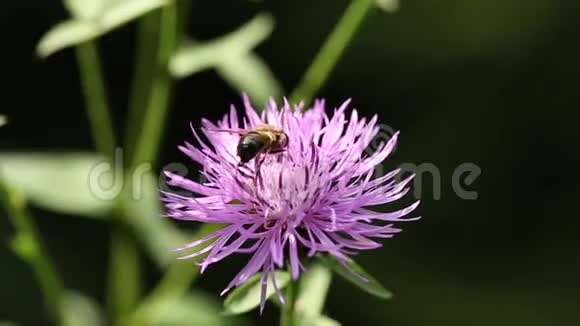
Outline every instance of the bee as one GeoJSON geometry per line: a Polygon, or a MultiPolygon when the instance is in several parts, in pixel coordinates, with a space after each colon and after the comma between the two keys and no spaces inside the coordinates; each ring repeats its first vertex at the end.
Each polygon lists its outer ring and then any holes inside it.
{"type": "Polygon", "coordinates": [[[247,132],[242,133],[237,146],[237,154],[240,158],[241,163],[247,163],[259,154],[276,154],[285,151],[288,141],[288,137],[286,133],[281,130],[270,125],[262,125],[256,126],[256,128],[247,132]]]}
{"type": "Polygon", "coordinates": [[[265,124],[256,126],[253,130],[243,130],[239,131],[229,130],[215,130],[220,131],[238,133],[240,137],[237,147],[237,155],[240,159],[240,164],[246,163],[257,157],[260,154],[274,154],[284,152],[288,144],[288,135],[282,130],[267,124],[265,124]]]}

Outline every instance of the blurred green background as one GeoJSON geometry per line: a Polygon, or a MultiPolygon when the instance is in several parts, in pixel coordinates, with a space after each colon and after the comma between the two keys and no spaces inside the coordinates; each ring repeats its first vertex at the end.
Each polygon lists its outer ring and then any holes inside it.
{"type": "MultiPolygon", "coordinates": [[[[381,122],[402,131],[398,151],[387,165],[433,163],[441,172],[441,199],[434,199],[430,177],[423,178],[421,221],[404,225],[405,232],[384,242],[384,249],[360,254],[357,261],[396,294],[390,302],[370,297],[335,277],[324,312],[345,325],[577,325],[580,321],[578,292],[580,285],[578,197],[580,128],[578,123],[580,102],[580,2],[572,0],[405,0],[394,15],[373,9],[319,95],[335,106],[350,96],[363,116],[379,113],[381,122]],[[479,192],[478,200],[462,200],[451,189],[452,172],[463,162],[477,163],[483,174],[468,188],[479,192]]],[[[1,151],[90,151],[93,147],[84,110],[74,52],[67,49],[41,61],[34,56],[35,45],[49,27],[68,16],[60,0],[3,2],[0,16],[4,89],[0,114],[8,115],[10,123],[0,129],[1,151]]],[[[208,40],[230,32],[264,10],[272,14],[276,23],[271,36],[256,48],[289,94],[349,2],[340,0],[308,1],[266,1],[191,1],[186,30],[196,40],[208,40]]],[[[110,226],[102,221],[68,217],[33,207],[37,223],[67,287],[79,289],[103,301],[110,226]]],[[[189,123],[205,117],[215,120],[225,112],[230,103],[241,104],[239,94],[211,69],[177,82],[159,166],[188,160],[175,148],[190,137],[189,123]]],[[[46,324],[40,293],[29,268],[6,247],[13,229],[4,217],[0,219],[0,320],[12,320],[24,325],[46,324]]],[[[127,117],[126,104],[133,61],[135,24],[130,24],[103,37],[100,46],[116,126],[123,126],[127,117]]],[[[243,263],[242,257],[216,266],[196,281],[196,285],[215,298],[243,263]]],[[[270,304],[261,318],[255,311],[247,316],[253,325],[273,325],[278,317],[278,309],[270,304]]],[[[149,260],[145,265],[147,289],[160,277],[149,260]]]]}

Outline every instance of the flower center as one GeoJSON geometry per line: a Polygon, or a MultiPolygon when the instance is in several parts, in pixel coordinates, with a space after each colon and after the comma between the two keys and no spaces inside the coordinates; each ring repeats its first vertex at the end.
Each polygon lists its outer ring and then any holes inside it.
{"type": "Polygon", "coordinates": [[[304,202],[309,198],[308,183],[309,185],[308,175],[306,167],[284,160],[278,160],[272,157],[266,157],[260,167],[254,178],[246,180],[246,184],[253,191],[260,202],[266,218],[270,219],[289,218],[295,215],[297,208],[303,207],[304,202]]]}

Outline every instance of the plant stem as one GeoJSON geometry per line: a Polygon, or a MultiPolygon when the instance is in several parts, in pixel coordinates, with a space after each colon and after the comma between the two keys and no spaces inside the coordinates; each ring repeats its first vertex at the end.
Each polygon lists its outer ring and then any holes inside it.
{"type": "MultiPolygon", "coordinates": [[[[167,307],[173,304],[174,301],[185,294],[189,286],[199,275],[200,266],[193,264],[176,261],[171,264],[161,280],[145,299],[140,304],[126,325],[138,326],[139,325],[157,325],[160,314],[167,307]]],[[[195,239],[199,239],[219,230],[224,225],[214,224],[205,224],[191,237],[195,239]]],[[[195,259],[196,262],[202,260],[207,254],[203,254],[195,259]]]]}
{"type": "MultiPolygon", "coordinates": [[[[161,9],[159,25],[160,29],[157,35],[157,40],[145,39],[143,34],[142,46],[155,44],[158,48],[152,63],[145,63],[153,69],[148,71],[144,69],[142,73],[153,79],[146,89],[137,90],[137,88],[145,87],[143,82],[140,86],[138,81],[134,81],[134,88],[133,96],[142,96],[147,99],[144,103],[137,99],[132,101],[146,108],[138,130],[128,126],[128,131],[134,130],[138,136],[135,140],[135,149],[131,156],[128,170],[129,174],[142,163],[148,163],[153,165],[158,153],[169,107],[171,87],[172,85],[168,70],[169,61],[175,49],[178,30],[177,23],[177,3],[173,0],[161,9]],[[139,91],[150,93],[148,97],[139,91]]],[[[178,290],[185,291],[189,284],[189,275],[197,274],[190,267],[186,269],[182,266],[177,273],[171,268],[164,277],[170,285],[186,283],[178,286],[178,290]]],[[[141,317],[150,311],[148,305],[142,303],[132,315],[123,323],[139,325],[152,323],[150,319],[141,317]]],[[[158,287],[163,294],[167,286],[163,281],[158,287]]],[[[138,70],[134,78],[140,78],[138,70]]],[[[136,123],[130,119],[129,124],[136,123]]],[[[142,26],[144,34],[146,27],[142,26]]],[[[133,136],[129,135],[129,142],[133,136]]],[[[157,295],[154,290],[153,296],[157,295]]],[[[132,108],[137,112],[137,108],[132,108]]]]}
{"type": "Polygon", "coordinates": [[[135,240],[131,237],[130,232],[126,231],[121,223],[112,222],[116,224],[112,229],[111,246],[108,276],[108,301],[111,314],[120,317],[129,315],[137,304],[141,291],[141,281],[138,276],[140,275],[140,262],[138,249],[135,240]]]}
{"type": "Polygon", "coordinates": [[[352,0],[350,4],[341,18],[330,34],[313,61],[306,71],[297,87],[292,94],[291,98],[293,102],[304,101],[306,106],[312,101],[313,97],[317,93],[328,78],[330,74],[363,21],[365,17],[374,4],[374,0],[352,0]]]}
{"type": "Polygon", "coordinates": [[[280,326],[296,326],[295,312],[296,290],[296,283],[291,279],[286,287],[285,294],[285,304],[283,305],[282,310],[280,321],[280,326]]]}
{"type": "Polygon", "coordinates": [[[177,14],[176,3],[173,1],[161,9],[161,16],[159,42],[156,65],[149,96],[142,125],[139,131],[139,136],[133,157],[131,166],[135,167],[139,164],[145,162],[151,162],[157,156],[169,107],[171,85],[172,85],[168,70],[168,64],[175,48],[177,36],[177,14]]]}
{"type": "Polygon", "coordinates": [[[76,50],[78,65],[85,98],[85,104],[93,138],[98,151],[110,159],[114,154],[115,144],[113,128],[103,80],[101,64],[98,52],[94,41],[89,41],[77,46],[76,50]]]}
{"type": "MultiPolygon", "coordinates": [[[[125,157],[128,159],[132,158],[137,136],[139,132],[139,128],[142,124],[142,114],[147,104],[148,95],[151,89],[151,83],[154,77],[157,55],[156,51],[159,43],[158,39],[159,35],[159,20],[160,16],[158,11],[154,11],[139,19],[138,23],[137,42],[135,54],[135,59],[133,79],[129,104],[129,108],[127,128],[124,144],[125,144],[125,157]]],[[[131,162],[126,162],[127,165],[131,162]]]]}
{"type": "Polygon", "coordinates": [[[139,306],[126,324],[131,326],[150,325],[158,325],[160,314],[173,304],[177,300],[186,293],[189,286],[199,274],[199,267],[192,264],[174,262],[169,267],[162,279],[145,299],[141,302],[139,306]]]}
{"type": "MultiPolygon", "coordinates": [[[[149,96],[145,102],[141,104],[146,107],[142,121],[138,131],[139,137],[134,140],[136,144],[128,169],[130,174],[139,164],[146,162],[152,164],[158,153],[162,135],[169,106],[171,87],[171,79],[168,72],[168,67],[169,61],[174,50],[177,37],[177,10],[175,2],[171,2],[161,9],[160,20],[160,30],[157,36],[158,40],[145,39],[143,34],[143,46],[154,44],[158,46],[158,50],[153,63],[146,63],[154,68],[149,71],[143,70],[141,73],[145,74],[152,79],[150,84],[144,92],[148,90],[149,96]]],[[[133,96],[146,96],[135,89],[133,96]]],[[[134,81],[136,87],[145,87],[144,84],[138,85],[139,82],[134,81]]],[[[133,99],[133,103],[139,103],[139,100],[133,99]]],[[[146,26],[142,25],[143,31],[144,34],[146,26]]],[[[135,123],[131,119],[128,124],[135,123]]],[[[136,78],[140,77],[137,72],[136,78]]],[[[131,130],[131,126],[127,129],[131,130]]]]}
{"type": "MultiPolygon", "coordinates": [[[[110,161],[114,163],[115,137],[102,73],[101,62],[95,41],[89,41],[77,46],[77,57],[85,98],[87,114],[91,125],[92,135],[98,151],[110,161]]],[[[139,268],[139,258],[135,242],[119,230],[120,225],[114,225],[110,254],[110,262],[108,281],[110,308],[112,314],[128,314],[138,300],[141,281],[141,276],[139,268]]]]}
{"type": "Polygon", "coordinates": [[[53,323],[57,325],[64,325],[63,307],[63,294],[64,290],[62,282],[54,268],[53,264],[50,257],[45,249],[34,221],[26,207],[26,202],[24,196],[18,192],[8,188],[0,181],[0,201],[5,207],[8,216],[16,231],[16,235],[12,243],[14,251],[25,261],[30,265],[36,277],[41,289],[46,307],[53,323]]]}

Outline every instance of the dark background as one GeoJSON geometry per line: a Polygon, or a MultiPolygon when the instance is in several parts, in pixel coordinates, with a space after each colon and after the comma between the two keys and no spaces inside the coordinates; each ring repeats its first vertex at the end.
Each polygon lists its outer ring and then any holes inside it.
{"type": "MultiPolygon", "coordinates": [[[[421,221],[405,225],[405,233],[386,242],[383,249],[361,254],[357,260],[396,294],[393,300],[386,302],[370,297],[335,277],[326,308],[327,314],[347,325],[577,325],[580,321],[580,270],[577,202],[579,129],[577,120],[580,103],[580,2],[572,0],[403,0],[400,12],[390,15],[374,9],[320,94],[333,106],[352,96],[355,107],[368,116],[379,112],[381,122],[401,131],[400,144],[392,163],[433,163],[441,172],[441,199],[433,200],[430,178],[426,175],[422,189],[421,221]],[[463,162],[477,163],[483,173],[468,189],[478,191],[478,200],[461,200],[451,189],[451,174],[463,162]]],[[[0,129],[1,150],[55,151],[92,149],[73,52],[67,49],[43,61],[34,57],[34,45],[48,28],[68,15],[59,0],[31,0],[2,2],[0,25],[2,45],[2,112],[10,117],[10,124],[0,129]]],[[[207,40],[233,30],[261,10],[271,11],[277,22],[273,35],[257,49],[290,93],[348,2],[328,1],[194,1],[188,23],[189,35],[207,40]]],[[[109,229],[103,222],[61,216],[36,209],[39,226],[67,286],[85,291],[103,301],[109,229]]],[[[188,124],[203,117],[218,118],[231,103],[241,103],[238,92],[229,88],[215,72],[208,70],[178,83],[162,153],[162,164],[188,161],[175,147],[190,137],[188,124]]],[[[38,288],[29,267],[12,255],[6,246],[11,230],[5,218],[0,219],[0,320],[12,320],[33,326],[45,321],[38,288]]],[[[135,26],[131,24],[106,36],[100,43],[117,127],[125,124],[127,96],[132,64],[135,26]]],[[[197,284],[216,297],[239,266],[226,263],[203,276],[197,284]]],[[[270,305],[262,318],[251,312],[256,324],[273,325],[278,315],[277,309],[270,305]]],[[[151,267],[150,280],[157,277],[151,267]]]]}

